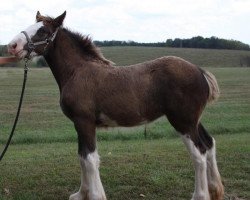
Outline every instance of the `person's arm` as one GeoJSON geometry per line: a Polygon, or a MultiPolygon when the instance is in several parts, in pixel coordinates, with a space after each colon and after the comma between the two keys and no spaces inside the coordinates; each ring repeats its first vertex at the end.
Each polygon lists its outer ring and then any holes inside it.
{"type": "Polygon", "coordinates": [[[8,63],[15,62],[19,61],[19,59],[15,57],[0,57],[0,64],[4,64],[8,63]]]}

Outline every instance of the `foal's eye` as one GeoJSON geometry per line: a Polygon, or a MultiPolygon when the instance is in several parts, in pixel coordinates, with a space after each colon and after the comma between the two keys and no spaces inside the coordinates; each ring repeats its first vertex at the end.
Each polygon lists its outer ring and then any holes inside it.
{"type": "Polygon", "coordinates": [[[45,36],[43,35],[48,34],[48,31],[45,29],[42,28],[38,30],[37,35],[40,36],[45,36]]]}

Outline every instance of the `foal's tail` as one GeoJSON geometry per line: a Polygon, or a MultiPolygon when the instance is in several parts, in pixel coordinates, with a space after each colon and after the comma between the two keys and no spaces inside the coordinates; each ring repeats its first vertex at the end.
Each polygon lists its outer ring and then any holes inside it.
{"type": "Polygon", "coordinates": [[[220,92],[218,84],[216,79],[214,75],[211,73],[207,71],[203,71],[203,74],[208,84],[209,88],[209,93],[208,100],[206,101],[211,102],[212,102],[217,100],[220,94],[220,92]]]}

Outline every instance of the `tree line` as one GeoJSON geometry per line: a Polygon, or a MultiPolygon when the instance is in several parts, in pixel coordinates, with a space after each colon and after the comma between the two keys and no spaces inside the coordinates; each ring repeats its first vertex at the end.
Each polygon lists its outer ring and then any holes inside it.
{"type": "MultiPolygon", "coordinates": [[[[189,39],[182,39],[178,38],[172,39],[168,39],[164,42],[147,43],[141,42],[136,42],[131,40],[127,41],[119,41],[115,40],[107,41],[109,40],[101,41],[94,41],[94,43],[98,46],[102,47],[103,46],[135,46],[156,47],[165,47],[186,48],[194,48],[215,49],[221,49],[242,50],[250,50],[250,45],[244,43],[236,40],[231,40],[223,39],[216,37],[213,36],[209,38],[204,38],[201,36],[196,36],[198,37],[193,37],[189,39]]],[[[5,45],[0,45],[0,56],[2,56],[6,55],[7,50],[5,45]]]]}
{"type": "Polygon", "coordinates": [[[178,38],[172,39],[168,39],[164,42],[148,43],[141,43],[133,41],[119,41],[115,40],[107,41],[94,41],[94,43],[98,46],[102,47],[103,46],[137,46],[156,47],[165,47],[186,48],[194,48],[215,49],[221,49],[242,50],[250,50],[250,46],[249,45],[239,41],[235,40],[231,40],[223,39],[216,37],[213,36],[209,38],[204,38],[200,36],[196,36],[198,37],[193,37],[189,39],[182,39],[178,38]]]}

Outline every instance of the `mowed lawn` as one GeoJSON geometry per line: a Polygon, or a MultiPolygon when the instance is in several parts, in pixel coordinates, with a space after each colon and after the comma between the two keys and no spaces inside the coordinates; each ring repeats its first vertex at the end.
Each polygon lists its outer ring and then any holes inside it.
{"type": "MultiPolygon", "coordinates": [[[[77,154],[77,138],[72,124],[62,113],[59,106],[59,91],[49,69],[36,69],[32,68],[29,73],[27,88],[19,123],[11,145],[4,159],[0,164],[0,200],[14,199],[19,200],[57,200],[68,199],[69,195],[78,190],[80,185],[80,169],[77,154]]],[[[146,126],[148,138],[143,137],[145,126],[133,128],[119,128],[98,130],[98,147],[102,162],[100,168],[102,181],[108,198],[112,200],[144,199],[169,200],[190,199],[194,188],[194,172],[192,163],[186,150],[180,139],[164,117],[146,126]]],[[[225,187],[226,192],[225,199],[250,199],[250,138],[249,134],[250,126],[250,68],[228,68],[226,64],[224,67],[206,68],[216,75],[221,89],[221,96],[218,102],[212,105],[208,105],[203,115],[202,122],[211,134],[216,138],[218,163],[225,187]]],[[[2,149],[7,139],[15,114],[22,82],[22,69],[0,68],[0,148],[2,149]]]]}

